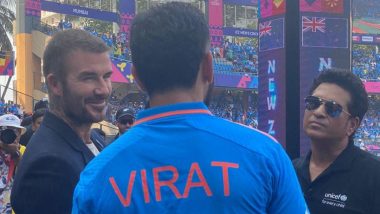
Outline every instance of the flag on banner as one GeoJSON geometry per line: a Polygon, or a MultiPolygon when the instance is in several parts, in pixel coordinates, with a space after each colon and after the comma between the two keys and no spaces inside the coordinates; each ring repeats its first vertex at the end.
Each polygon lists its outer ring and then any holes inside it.
{"type": "Polygon", "coordinates": [[[285,13],[285,8],[286,0],[260,0],[260,5],[259,3],[260,11],[260,17],[264,18],[285,13]]]}
{"type": "Polygon", "coordinates": [[[285,7],[286,1],[284,0],[273,0],[272,11],[272,15],[277,15],[284,14],[285,12],[285,7]]]}
{"type": "Polygon", "coordinates": [[[112,62],[112,70],[113,72],[111,80],[113,82],[129,83],[133,83],[134,81],[134,79],[131,73],[131,69],[132,65],[131,62],[119,59],[120,58],[111,58],[112,62]]]}
{"type": "Polygon", "coordinates": [[[262,18],[263,18],[267,17],[272,16],[272,0],[260,0],[260,14],[262,18]]]}
{"type": "Polygon", "coordinates": [[[321,12],[335,13],[342,14],[344,10],[344,0],[322,0],[322,10],[321,12]]]}
{"type": "Polygon", "coordinates": [[[5,75],[12,76],[14,72],[13,73],[14,68],[13,63],[13,59],[12,55],[8,55],[5,53],[0,52],[0,75],[5,75]]]}
{"type": "Polygon", "coordinates": [[[264,22],[259,24],[259,50],[262,51],[270,50],[274,49],[283,48],[284,46],[284,18],[281,18],[273,20],[264,22]]]}
{"type": "Polygon", "coordinates": [[[5,56],[0,56],[0,66],[5,66],[6,61],[5,56]]]}
{"type": "Polygon", "coordinates": [[[304,11],[311,12],[320,12],[321,10],[321,1],[323,0],[300,0],[300,10],[306,12],[304,11]]]}
{"type": "Polygon", "coordinates": [[[300,10],[303,12],[316,12],[335,13],[342,14],[344,11],[344,0],[300,0],[300,10]]]}
{"type": "Polygon", "coordinates": [[[343,18],[334,18],[316,17],[302,16],[302,47],[316,47],[339,48],[348,48],[348,20],[343,18]]]}

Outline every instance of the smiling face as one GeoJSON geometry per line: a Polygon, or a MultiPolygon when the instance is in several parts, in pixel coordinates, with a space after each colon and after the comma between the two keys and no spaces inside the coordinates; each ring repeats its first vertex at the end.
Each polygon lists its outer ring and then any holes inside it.
{"type": "Polygon", "coordinates": [[[112,65],[107,52],[101,53],[92,53],[79,50],[71,53],[66,59],[66,67],[65,65],[66,74],[65,81],[61,83],[62,85],[62,92],[60,102],[62,110],[66,118],[73,122],[81,124],[97,122],[102,121],[105,117],[107,105],[107,101],[112,89],[111,83],[112,65]]]}
{"type": "MultiPolygon", "coordinates": [[[[309,137],[314,141],[335,142],[337,141],[342,142],[348,142],[349,136],[355,131],[356,127],[355,118],[352,118],[349,114],[342,111],[337,117],[333,117],[329,116],[326,112],[326,106],[323,104],[317,108],[313,110],[305,110],[303,125],[304,130],[309,137]]],[[[342,107],[344,111],[348,112],[348,105],[351,101],[351,96],[347,91],[335,84],[326,83],[322,83],[316,88],[312,94],[312,96],[318,97],[330,101],[334,101],[342,107]]]]}

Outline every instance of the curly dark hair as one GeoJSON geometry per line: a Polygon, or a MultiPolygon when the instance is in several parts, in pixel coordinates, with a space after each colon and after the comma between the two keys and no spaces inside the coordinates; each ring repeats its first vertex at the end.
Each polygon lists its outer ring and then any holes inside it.
{"type": "MultiPolygon", "coordinates": [[[[331,68],[333,69],[328,69],[322,72],[318,77],[314,79],[313,83],[309,91],[310,96],[318,86],[323,83],[331,83],[337,85],[349,93],[351,99],[348,105],[348,110],[352,117],[358,117],[361,122],[368,109],[368,95],[362,82],[361,79],[348,70],[343,69],[331,68]]],[[[350,137],[350,141],[353,142],[355,131],[350,137]]]]}
{"type": "Polygon", "coordinates": [[[200,10],[187,3],[175,2],[171,2],[154,7],[147,11],[139,14],[134,18],[131,27],[131,34],[130,41],[132,57],[132,61],[136,69],[138,77],[144,86],[149,95],[168,91],[172,89],[190,89],[195,83],[202,59],[208,51],[209,41],[209,31],[207,22],[204,15],[200,10]]]}

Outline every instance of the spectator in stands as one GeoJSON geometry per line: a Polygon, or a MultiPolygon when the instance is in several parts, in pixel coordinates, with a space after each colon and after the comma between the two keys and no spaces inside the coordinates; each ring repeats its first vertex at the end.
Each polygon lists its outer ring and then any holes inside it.
{"type": "Polygon", "coordinates": [[[64,30],[71,29],[72,29],[72,23],[67,19],[65,19],[63,23],[63,28],[64,30]]]}
{"type": "Polygon", "coordinates": [[[26,147],[29,141],[32,136],[40,126],[41,123],[43,119],[44,115],[47,110],[48,109],[43,108],[41,109],[39,109],[33,113],[32,118],[32,124],[26,127],[26,132],[22,135],[20,140],[20,144],[26,147]]]}
{"type": "Polygon", "coordinates": [[[4,100],[2,98],[0,101],[0,115],[2,115],[6,113],[5,110],[5,105],[6,105],[4,100]]]}
{"type": "Polygon", "coordinates": [[[62,18],[58,24],[58,26],[59,30],[63,30],[63,24],[64,22],[62,18]]]}
{"type": "Polygon", "coordinates": [[[115,136],[114,140],[116,140],[119,136],[123,134],[131,128],[134,122],[135,118],[135,114],[133,110],[129,108],[122,108],[118,110],[116,114],[116,126],[118,127],[119,131],[117,135],[115,136]]]}
{"type": "Polygon", "coordinates": [[[59,32],[52,37],[45,50],[43,59],[44,63],[43,71],[48,86],[49,102],[49,111],[45,113],[44,119],[40,127],[28,143],[28,147],[18,169],[11,195],[13,209],[17,213],[51,213],[58,214],[71,212],[73,191],[82,170],[86,165],[90,161],[100,152],[90,139],[90,131],[91,125],[104,119],[107,105],[107,101],[112,89],[111,85],[112,65],[109,55],[109,48],[99,39],[82,30],[66,30],[59,32]]]}
{"type": "Polygon", "coordinates": [[[20,146],[19,142],[20,138],[19,136],[25,132],[25,128],[20,125],[20,120],[17,116],[10,114],[6,114],[1,116],[0,117],[0,127],[1,131],[0,136],[0,213],[5,214],[11,214],[12,210],[10,202],[10,196],[11,190],[13,183],[13,178],[15,171],[17,165],[25,148],[20,146]]]}
{"type": "Polygon", "coordinates": [[[75,191],[73,213],[107,213],[111,210],[115,213],[225,213],[280,213],[303,214],[308,211],[290,161],[280,144],[272,138],[257,131],[213,116],[204,103],[213,86],[212,54],[209,50],[209,27],[203,13],[188,3],[172,2],[157,6],[144,13],[140,13],[134,18],[131,28],[131,45],[133,66],[132,71],[136,81],[149,95],[149,108],[139,113],[134,125],[127,133],[120,137],[87,166],[75,191]],[[155,191],[154,197],[149,196],[155,191]]]}
{"type": "Polygon", "coordinates": [[[380,55],[378,52],[378,47],[374,45],[353,45],[353,51],[352,49],[353,57],[353,63],[352,61],[353,69],[353,73],[363,79],[375,81],[379,81],[380,73],[380,61],[379,57],[380,55]]]}
{"type": "Polygon", "coordinates": [[[379,190],[380,184],[380,161],[353,145],[353,140],[355,132],[368,109],[368,96],[360,79],[349,71],[328,70],[319,75],[314,81],[309,94],[305,99],[305,110],[303,124],[304,129],[311,141],[311,151],[304,157],[294,161],[295,166],[299,180],[311,213],[329,213],[340,214],[353,212],[357,213],[376,214],[380,213],[380,194],[379,190]]]}
{"type": "MultiPolygon", "coordinates": [[[[34,108],[34,112],[35,112],[40,109],[48,109],[48,101],[46,100],[39,100],[39,101],[35,103],[34,108]]],[[[30,115],[26,117],[22,120],[21,125],[27,128],[28,130],[28,128],[32,123],[32,115],[30,115]]]]}

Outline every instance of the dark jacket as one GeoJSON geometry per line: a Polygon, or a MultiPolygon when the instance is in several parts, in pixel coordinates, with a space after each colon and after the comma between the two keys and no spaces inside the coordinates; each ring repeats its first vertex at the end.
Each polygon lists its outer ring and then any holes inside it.
{"type": "Polygon", "coordinates": [[[40,127],[31,138],[24,155],[17,169],[11,195],[11,203],[14,210],[17,214],[30,213],[48,213],[50,214],[71,213],[73,192],[78,181],[81,172],[87,164],[94,156],[77,134],[62,120],[50,112],[47,112],[40,127]]]}

